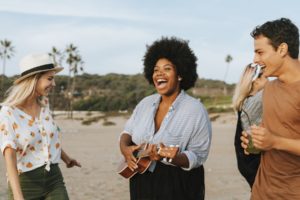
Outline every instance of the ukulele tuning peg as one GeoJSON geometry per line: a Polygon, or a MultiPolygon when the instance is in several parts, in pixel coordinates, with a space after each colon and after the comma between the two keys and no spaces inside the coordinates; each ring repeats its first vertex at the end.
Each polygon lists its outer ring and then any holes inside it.
{"type": "Polygon", "coordinates": [[[168,162],[171,163],[172,161],[172,159],[164,158],[163,159],[164,162],[168,162]]]}

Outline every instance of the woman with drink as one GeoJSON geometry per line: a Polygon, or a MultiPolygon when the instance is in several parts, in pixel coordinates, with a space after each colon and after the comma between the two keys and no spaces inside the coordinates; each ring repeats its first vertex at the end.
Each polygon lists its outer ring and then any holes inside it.
{"type": "Polygon", "coordinates": [[[237,160],[238,168],[240,172],[245,178],[249,185],[252,187],[260,161],[260,151],[252,146],[249,150],[250,155],[245,155],[244,150],[241,146],[240,138],[243,130],[249,133],[249,139],[250,137],[250,125],[260,125],[262,118],[262,102],[263,86],[267,83],[268,79],[262,75],[257,65],[248,64],[243,72],[239,82],[237,83],[235,91],[233,98],[233,106],[238,115],[237,125],[235,137],[235,148],[237,160]]]}

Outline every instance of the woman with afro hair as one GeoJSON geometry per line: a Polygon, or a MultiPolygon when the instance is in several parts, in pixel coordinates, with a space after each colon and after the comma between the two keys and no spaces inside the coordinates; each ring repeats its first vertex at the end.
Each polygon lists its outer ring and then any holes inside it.
{"type": "Polygon", "coordinates": [[[196,70],[197,65],[196,63],[197,59],[195,55],[188,45],[188,42],[174,37],[169,38],[164,37],[147,46],[147,50],[144,57],[144,74],[146,78],[156,89],[157,93],[144,98],[136,107],[132,115],[126,124],[123,132],[120,137],[120,149],[126,161],[129,168],[134,172],[138,167],[135,152],[144,148],[152,161],[150,167],[143,174],[137,173],[130,180],[130,196],[131,200],[151,199],[152,200],[196,200],[204,199],[205,192],[204,179],[204,171],[203,164],[206,160],[208,155],[211,141],[211,124],[206,110],[200,101],[188,95],[185,91],[193,87],[198,76],[196,70]],[[165,159],[168,155],[159,150],[173,145],[179,147],[178,153],[171,159],[165,159]]]}

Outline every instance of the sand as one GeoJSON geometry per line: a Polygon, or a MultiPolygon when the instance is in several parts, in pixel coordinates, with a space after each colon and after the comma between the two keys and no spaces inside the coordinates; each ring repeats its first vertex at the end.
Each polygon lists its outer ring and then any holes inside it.
{"type": "MultiPolygon", "coordinates": [[[[102,126],[103,120],[87,126],[83,125],[77,120],[67,120],[60,116],[56,120],[63,130],[63,148],[70,156],[75,158],[80,161],[83,166],[82,168],[75,168],[67,169],[63,163],[60,164],[65,180],[70,199],[75,200],[129,200],[128,181],[116,173],[116,168],[120,158],[118,143],[119,134],[122,130],[127,119],[123,116],[107,118],[117,125],[109,126],[102,126]]],[[[246,182],[239,173],[237,169],[233,143],[236,120],[234,114],[222,114],[212,123],[213,133],[213,137],[211,149],[208,159],[204,166],[205,170],[206,196],[206,200],[240,200],[249,199],[250,189],[246,182]]],[[[6,199],[6,193],[7,187],[5,173],[5,164],[1,155],[0,162],[0,200],[6,199]]]]}

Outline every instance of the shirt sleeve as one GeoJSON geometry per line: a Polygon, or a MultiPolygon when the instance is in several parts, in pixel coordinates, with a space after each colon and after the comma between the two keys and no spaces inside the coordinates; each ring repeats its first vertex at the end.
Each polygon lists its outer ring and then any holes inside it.
{"type": "Polygon", "coordinates": [[[121,134],[121,136],[124,132],[125,133],[129,135],[132,136],[133,132],[133,130],[137,117],[139,112],[140,104],[138,104],[134,110],[132,114],[128,120],[125,125],[125,127],[121,134]]]}
{"type": "Polygon", "coordinates": [[[205,109],[203,108],[202,107],[200,115],[196,121],[195,119],[194,129],[191,135],[187,148],[183,153],[185,153],[189,161],[189,167],[187,168],[181,168],[187,171],[200,166],[204,164],[204,163],[207,159],[210,147],[211,141],[212,130],[211,127],[211,123],[209,119],[208,115],[205,109]]]}
{"type": "Polygon", "coordinates": [[[16,141],[16,136],[15,132],[13,128],[13,126],[17,126],[18,125],[14,122],[12,122],[6,117],[0,116],[0,145],[2,154],[4,153],[5,149],[9,147],[10,148],[16,149],[17,148],[16,141]]]}
{"type": "Polygon", "coordinates": [[[53,118],[53,114],[52,109],[51,111],[48,105],[47,110],[48,114],[51,121],[53,125],[55,130],[59,135],[59,136],[62,135],[62,129],[60,127],[53,118]]]}
{"type": "Polygon", "coordinates": [[[243,130],[247,130],[252,124],[260,125],[262,118],[262,90],[261,90],[253,96],[247,98],[244,103],[242,108],[241,117],[242,126],[243,130]]]}

